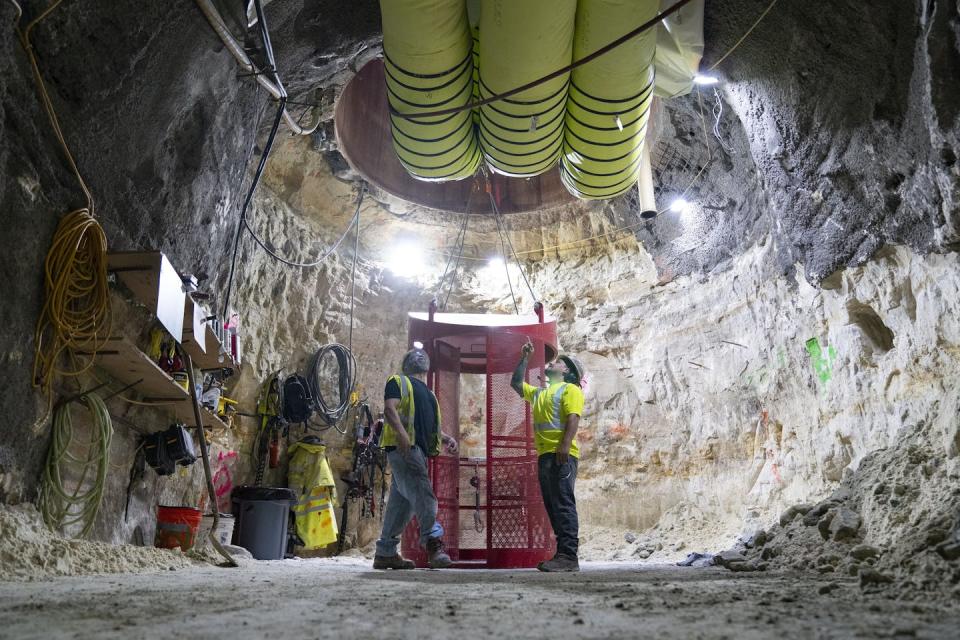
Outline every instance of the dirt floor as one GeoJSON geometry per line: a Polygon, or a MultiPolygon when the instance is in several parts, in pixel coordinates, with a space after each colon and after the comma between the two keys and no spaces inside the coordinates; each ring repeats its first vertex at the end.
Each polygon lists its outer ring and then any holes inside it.
{"type": "Polygon", "coordinates": [[[957,638],[960,610],[862,595],[854,580],[826,580],[815,574],[735,573],[719,568],[682,568],[660,565],[586,564],[580,574],[549,575],[532,571],[449,570],[445,571],[373,572],[366,561],[351,559],[311,559],[246,564],[240,568],[199,567],[159,573],[74,577],[19,583],[0,583],[0,638],[174,638],[178,637],[399,638],[640,638],[871,638],[884,637],[957,638]]]}

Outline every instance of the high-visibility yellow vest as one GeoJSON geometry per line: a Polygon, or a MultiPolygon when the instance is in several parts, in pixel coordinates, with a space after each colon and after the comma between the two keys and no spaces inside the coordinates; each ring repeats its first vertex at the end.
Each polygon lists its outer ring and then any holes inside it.
{"type": "Polygon", "coordinates": [[[297,494],[298,500],[294,507],[296,530],[306,549],[315,549],[324,547],[338,539],[338,529],[334,509],[336,502],[336,490],[333,474],[325,455],[325,446],[298,442],[289,448],[288,486],[297,494]]]}
{"type": "MultiPolygon", "coordinates": [[[[401,375],[394,375],[388,381],[396,381],[401,391],[401,397],[398,407],[400,419],[408,435],[411,445],[416,444],[415,421],[415,406],[412,381],[409,377],[401,375]]],[[[428,440],[426,455],[432,457],[439,455],[441,447],[441,417],[439,404],[435,395],[431,392],[435,407],[436,429],[428,440]]],[[[380,443],[380,447],[397,446],[398,442],[397,433],[387,421],[384,425],[380,443]]]]}
{"type": "MultiPolygon", "coordinates": [[[[539,455],[556,452],[561,444],[565,430],[568,415],[573,414],[582,415],[584,401],[582,391],[577,385],[566,383],[554,383],[545,388],[538,388],[528,384],[523,385],[524,399],[530,403],[535,433],[535,445],[539,455]],[[565,394],[569,395],[565,402],[565,394]]],[[[569,454],[579,459],[579,448],[575,438],[571,444],[569,454]]]]}

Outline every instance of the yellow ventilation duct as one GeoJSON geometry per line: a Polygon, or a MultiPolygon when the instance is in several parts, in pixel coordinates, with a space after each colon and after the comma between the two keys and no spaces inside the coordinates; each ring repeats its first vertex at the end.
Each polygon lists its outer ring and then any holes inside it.
{"type": "MultiPolygon", "coordinates": [[[[631,189],[638,180],[644,140],[654,88],[654,58],[656,47],[656,29],[651,29],[614,50],[573,70],[566,109],[563,154],[561,160],[561,179],[569,191],[579,198],[596,199],[615,197],[631,189]]],[[[622,35],[626,29],[650,20],[657,14],[659,0],[579,0],[574,41],[574,59],[584,57],[622,35]]]]}
{"type": "MultiPolygon", "coordinates": [[[[473,94],[473,68],[472,39],[464,0],[381,0],[384,58],[389,105],[398,114],[409,115],[468,105],[473,94]]],[[[412,120],[391,114],[391,127],[394,147],[402,164],[412,176],[432,182],[470,178],[478,168],[481,157],[470,111],[466,110],[449,115],[412,120]]]]}
{"type": "MultiPolygon", "coordinates": [[[[489,0],[482,3],[479,32],[480,42],[479,92],[482,99],[525,84],[571,63],[577,0],[489,0]]],[[[560,155],[563,133],[563,119],[569,73],[512,97],[480,107],[479,138],[485,159],[493,170],[508,176],[527,177],[543,173],[556,163],[560,155]]]]}

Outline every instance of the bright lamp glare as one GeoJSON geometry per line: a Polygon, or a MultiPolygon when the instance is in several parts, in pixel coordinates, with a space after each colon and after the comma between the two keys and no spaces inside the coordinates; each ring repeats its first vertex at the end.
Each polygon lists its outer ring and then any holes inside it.
{"type": "Polygon", "coordinates": [[[670,210],[675,213],[684,214],[690,211],[692,207],[691,203],[686,200],[682,198],[678,198],[672,202],[670,206],[670,210]]]}
{"type": "Polygon", "coordinates": [[[698,74],[694,76],[693,82],[698,85],[713,85],[719,83],[718,77],[706,75],[698,74]]]}
{"type": "Polygon", "coordinates": [[[421,248],[411,243],[406,243],[397,246],[389,255],[387,262],[387,266],[395,275],[406,278],[413,278],[423,273],[425,266],[421,248]]]}
{"type": "Polygon", "coordinates": [[[492,269],[502,269],[504,266],[504,262],[502,258],[498,257],[493,257],[488,262],[488,266],[492,269]]]}

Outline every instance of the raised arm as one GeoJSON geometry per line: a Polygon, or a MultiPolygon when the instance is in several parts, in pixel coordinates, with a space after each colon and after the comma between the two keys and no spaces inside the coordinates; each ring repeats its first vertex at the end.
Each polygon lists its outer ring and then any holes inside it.
{"type": "Polygon", "coordinates": [[[529,340],[523,346],[521,350],[521,358],[514,371],[511,381],[511,386],[522,399],[523,395],[523,385],[529,358],[534,349],[534,345],[529,340]]]}

